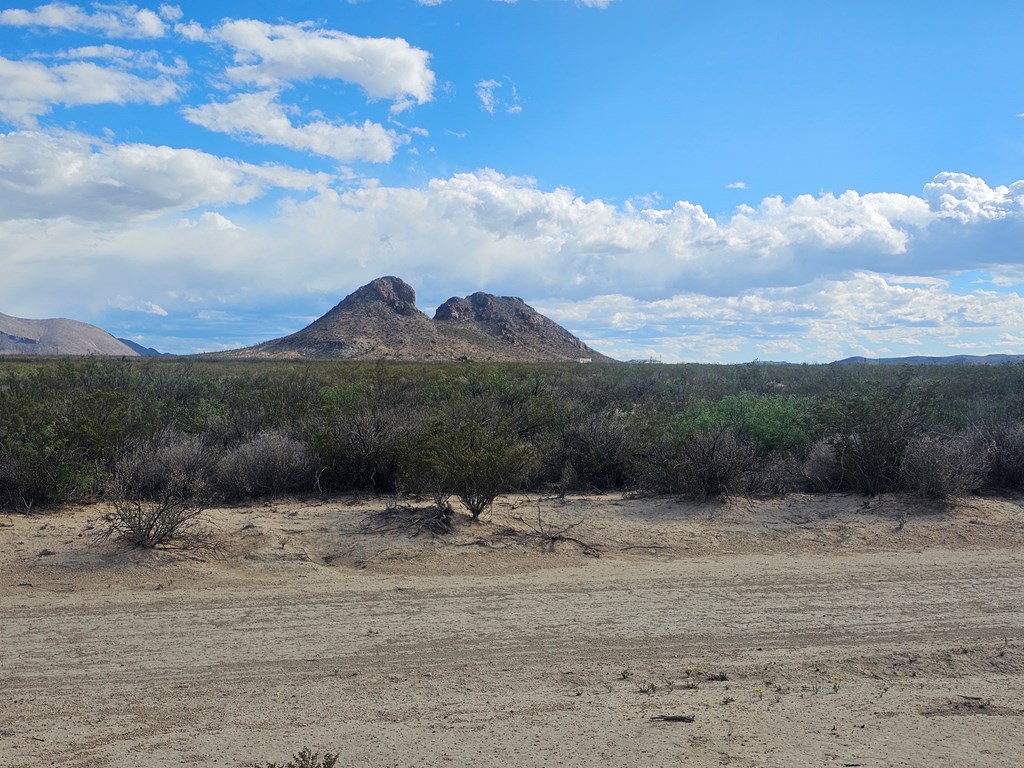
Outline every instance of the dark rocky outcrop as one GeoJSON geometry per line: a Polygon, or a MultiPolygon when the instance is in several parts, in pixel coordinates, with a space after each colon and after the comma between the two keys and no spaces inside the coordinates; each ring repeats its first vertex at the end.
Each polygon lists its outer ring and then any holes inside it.
{"type": "Polygon", "coordinates": [[[398,277],[388,276],[376,279],[353,292],[326,314],[297,333],[245,349],[216,354],[220,357],[262,358],[444,360],[547,361],[590,359],[596,361],[611,360],[591,349],[569,332],[516,297],[500,297],[478,292],[466,297],[454,297],[443,303],[432,320],[417,308],[414,289],[398,277]]]}

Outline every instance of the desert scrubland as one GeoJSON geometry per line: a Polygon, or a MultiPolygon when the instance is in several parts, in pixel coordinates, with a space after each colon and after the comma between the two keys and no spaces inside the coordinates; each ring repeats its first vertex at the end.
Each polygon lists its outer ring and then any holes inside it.
{"type": "Polygon", "coordinates": [[[4,360],[0,377],[0,766],[282,766],[302,748],[338,754],[342,766],[526,765],[1019,766],[1024,758],[1024,511],[1024,366],[736,366],[260,363],[90,360],[4,360]]]}

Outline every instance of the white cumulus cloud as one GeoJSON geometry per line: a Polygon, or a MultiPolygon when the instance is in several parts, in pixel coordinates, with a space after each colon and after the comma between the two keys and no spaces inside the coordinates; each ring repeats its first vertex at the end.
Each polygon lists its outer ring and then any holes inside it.
{"type": "Polygon", "coordinates": [[[65,218],[109,222],[149,218],[212,204],[242,204],[256,199],[274,187],[306,190],[324,186],[328,178],[278,166],[257,166],[217,157],[200,151],[141,144],[113,144],[77,134],[53,134],[24,131],[0,135],[0,220],[65,218]]]}
{"type": "Polygon", "coordinates": [[[0,118],[17,126],[34,127],[38,117],[47,114],[54,105],[74,106],[78,105],[144,103],[158,105],[177,99],[181,87],[171,78],[164,76],[148,79],[117,69],[106,68],[90,62],[76,62],[50,67],[35,61],[16,61],[0,57],[0,118]]]}
{"type": "Polygon", "coordinates": [[[1019,215],[1024,209],[1024,181],[1018,181],[1008,186],[990,187],[984,180],[961,173],[944,172],[937,175],[924,189],[924,196],[934,211],[947,218],[956,219],[965,223],[980,220],[996,220],[1019,215]]]}
{"type": "Polygon", "coordinates": [[[0,304],[37,317],[53,310],[32,286],[46,285],[60,301],[142,295],[175,315],[188,298],[189,316],[202,309],[294,305],[286,312],[253,309],[253,317],[266,315],[265,326],[254,325],[247,343],[275,335],[296,318],[327,309],[353,288],[381,274],[397,274],[414,285],[425,303],[477,290],[519,295],[607,353],[627,358],[657,356],[670,360],[781,358],[829,360],[854,354],[908,354],[908,350],[1012,348],[1024,325],[1024,303],[1019,286],[1024,208],[1017,184],[1002,186],[959,174],[938,174],[921,195],[850,192],[765,200],[716,219],[690,201],[664,204],[653,198],[621,206],[487,170],[438,178],[419,188],[389,187],[380,183],[334,188],[291,169],[254,167],[200,153],[23,132],[0,138],[0,253],[15,255],[5,261],[0,304]],[[220,209],[255,199],[290,173],[313,194],[284,200],[274,209],[237,227],[220,209]],[[967,271],[991,275],[984,283],[961,285],[950,276],[967,271]],[[173,211],[189,212],[187,221],[157,217],[173,211]],[[1010,246],[992,247],[1009,236],[1010,246]]]}
{"type": "Polygon", "coordinates": [[[268,87],[319,78],[334,79],[358,85],[370,98],[392,100],[397,111],[416,103],[426,103],[433,98],[435,76],[429,65],[430,55],[400,38],[381,38],[361,37],[334,30],[322,29],[310,24],[269,24],[262,21],[244,19],[227,21],[205,32],[190,26],[186,34],[193,38],[201,34],[206,40],[225,44],[234,51],[234,65],[228,68],[226,74],[232,81],[268,87]]]}
{"type": "Polygon", "coordinates": [[[186,119],[207,129],[265,144],[272,144],[309,152],[347,162],[357,161],[388,162],[393,158],[396,147],[408,140],[396,133],[368,120],[359,125],[318,120],[296,125],[273,91],[237,95],[226,102],[208,104],[183,110],[186,119]]]}

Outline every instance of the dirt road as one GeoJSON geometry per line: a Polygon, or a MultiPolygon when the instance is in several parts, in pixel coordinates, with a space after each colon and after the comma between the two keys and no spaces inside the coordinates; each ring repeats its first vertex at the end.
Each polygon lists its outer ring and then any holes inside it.
{"type": "MultiPolygon", "coordinates": [[[[342,753],[342,766],[1013,766],[1024,765],[1024,551],[1015,544],[877,551],[860,549],[651,557],[568,558],[560,567],[474,573],[477,561],[450,561],[412,573],[327,566],[306,560],[206,561],[110,556],[83,575],[74,540],[43,570],[29,559],[7,561],[0,590],[0,766],[246,766],[284,760],[303,746],[342,753]],[[657,715],[693,715],[693,723],[652,721],[657,715]]],[[[0,535],[30,548],[34,519],[16,518],[0,535]]],[[[1019,520],[1000,521],[1017,532],[1019,520]]]]}

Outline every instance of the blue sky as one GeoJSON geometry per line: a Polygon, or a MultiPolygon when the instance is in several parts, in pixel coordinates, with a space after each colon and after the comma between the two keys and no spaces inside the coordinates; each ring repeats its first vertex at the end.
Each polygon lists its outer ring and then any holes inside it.
{"type": "Polygon", "coordinates": [[[297,330],[373,277],[393,273],[412,283],[426,312],[450,297],[478,290],[522,297],[598,349],[616,357],[729,362],[762,359],[821,362],[852,355],[1024,353],[1024,92],[1016,52],[1024,18],[1020,3],[696,3],[679,0],[341,0],[302,2],[34,3],[0,3],[0,312],[23,317],[71,316],[165,351],[183,353],[243,346],[297,330]]]}

